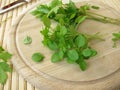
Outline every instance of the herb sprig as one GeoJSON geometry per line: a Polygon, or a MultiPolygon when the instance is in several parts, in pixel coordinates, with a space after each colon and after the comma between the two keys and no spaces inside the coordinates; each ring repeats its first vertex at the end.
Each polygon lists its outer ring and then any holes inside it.
{"type": "Polygon", "coordinates": [[[32,10],[32,14],[38,18],[40,18],[43,23],[44,23],[44,27],[41,31],[41,33],[44,37],[42,43],[46,46],[51,50],[54,51],[54,52],[51,58],[51,61],[54,63],[58,62],[62,60],[66,59],[68,63],[77,63],[81,69],[83,71],[87,69],[87,64],[85,60],[96,55],[97,53],[97,51],[90,47],[89,44],[89,39],[95,39],[104,40],[100,38],[99,38],[98,34],[91,35],[87,34],[84,34],[77,31],[78,30],[78,26],[82,23],[87,19],[96,20],[105,23],[110,23],[118,25],[120,25],[120,20],[116,19],[97,14],[97,13],[90,12],[91,9],[95,9],[97,10],[100,8],[97,6],[92,6],[88,4],[78,7],[76,7],[75,3],[70,0],[68,4],[63,4],[61,0],[54,0],[48,5],[41,5],[37,7],[33,12],[32,10]],[[56,22],[57,25],[54,27],[53,28],[51,24],[53,24],[52,20],[56,22]]]}
{"type": "Polygon", "coordinates": [[[11,72],[13,70],[9,67],[11,66],[6,62],[11,58],[12,55],[4,50],[0,45],[0,82],[1,84],[5,84],[5,83],[7,79],[7,72],[11,72]]]}

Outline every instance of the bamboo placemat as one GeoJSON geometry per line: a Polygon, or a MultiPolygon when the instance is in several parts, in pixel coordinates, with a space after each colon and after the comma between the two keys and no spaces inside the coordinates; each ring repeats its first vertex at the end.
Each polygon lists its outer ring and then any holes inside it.
{"type": "MultiPolygon", "coordinates": [[[[0,45],[7,50],[7,44],[6,44],[8,36],[7,38],[7,36],[8,32],[10,28],[10,27],[14,21],[15,18],[19,16],[19,14],[23,11],[28,7],[29,7],[33,4],[39,1],[40,0],[31,0],[33,1],[27,4],[25,4],[19,7],[8,12],[1,15],[0,16],[0,45]]],[[[31,85],[27,82],[19,75],[18,74],[15,70],[12,64],[10,62],[11,67],[13,68],[13,72],[9,74],[8,75],[8,79],[5,85],[0,85],[0,90],[39,90],[37,89],[33,86],[31,85]]],[[[120,0],[98,0],[108,4],[109,5],[114,8],[120,13],[120,0]]],[[[17,1],[15,0],[0,0],[0,7],[4,7],[3,6],[8,4],[14,1],[17,1]]]]}

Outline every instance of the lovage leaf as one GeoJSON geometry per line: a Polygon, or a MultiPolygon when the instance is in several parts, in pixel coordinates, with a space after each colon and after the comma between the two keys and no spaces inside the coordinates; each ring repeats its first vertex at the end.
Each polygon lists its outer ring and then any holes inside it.
{"type": "Polygon", "coordinates": [[[44,58],[44,56],[40,53],[34,53],[32,56],[32,60],[36,62],[41,62],[44,58]]]}
{"type": "Polygon", "coordinates": [[[80,17],[76,18],[75,22],[78,24],[79,24],[86,20],[87,16],[78,16],[80,17]]]}
{"type": "Polygon", "coordinates": [[[73,61],[75,62],[78,58],[79,60],[79,55],[77,51],[78,50],[72,49],[74,50],[69,50],[67,53],[68,60],[73,61]]]}
{"type": "Polygon", "coordinates": [[[65,26],[61,26],[60,31],[60,35],[63,36],[67,33],[67,28],[65,26]]]}
{"type": "Polygon", "coordinates": [[[4,51],[0,53],[0,59],[1,59],[6,62],[7,60],[11,58],[12,55],[9,53],[5,51],[4,51]]]}
{"type": "Polygon", "coordinates": [[[48,39],[48,43],[47,41],[49,49],[54,50],[58,49],[58,46],[56,42],[49,40],[48,39]]]}
{"type": "Polygon", "coordinates": [[[87,64],[82,56],[81,58],[80,56],[79,61],[79,66],[83,72],[84,71],[87,69],[87,64]]]}
{"type": "Polygon", "coordinates": [[[62,60],[64,56],[64,52],[61,50],[59,51],[54,53],[51,58],[51,61],[54,63],[58,62],[62,60]]]}
{"type": "Polygon", "coordinates": [[[9,65],[10,64],[8,64],[5,62],[0,62],[0,67],[6,72],[11,72],[12,70],[9,65]]]}
{"type": "Polygon", "coordinates": [[[83,50],[82,53],[84,57],[89,57],[93,54],[92,53],[91,49],[87,48],[83,50]]]}
{"type": "Polygon", "coordinates": [[[62,0],[54,0],[50,3],[49,7],[50,5],[50,8],[53,8],[57,6],[61,6],[62,4],[62,0]]]}
{"type": "Polygon", "coordinates": [[[5,84],[7,79],[7,75],[5,71],[3,70],[1,66],[0,67],[0,82],[1,84],[5,84]]]}
{"type": "Polygon", "coordinates": [[[42,19],[43,22],[46,27],[50,28],[51,22],[49,18],[45,15],[44,15],[42,19]]]}
{"type": "Polygon", "coordinates": [[[82,47],[86,44],[87,40],[86,40],[85,36],[84,36],[80,34],[80,35],[76,37],[75,42],[75,43],[78,47],[82,47]]]}
{"type": "Polygon", "coordinates": [[[5,50],[0,46],[0,53],[5,50]]]}
{"type": "Polygon", "coordinates": [[[41,5],[37,7],[37,8],[39,12],[40,13],[47,14],[50,10],[48,6],[46,5],[41,5]]]}

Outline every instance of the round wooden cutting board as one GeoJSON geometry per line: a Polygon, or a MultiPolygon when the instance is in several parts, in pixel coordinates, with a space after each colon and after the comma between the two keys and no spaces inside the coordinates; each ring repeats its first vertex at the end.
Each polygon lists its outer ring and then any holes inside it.
{"type": "MultiPolygon", "coordinates": [[[[8,45],[9,52],[13,53],[12,62],[13,64],[16,69],[19,73],[21,75],[29,82],[41,90],[112,90],[116,89],[120,87],[120,44],[118,41],[118,46],[117,48],[113,48],[112,35],[113,32],[117,32],[120,30],[120,26],[115,25],[111,24],[106,24],[91,20],[87,20],[79,26],[79,31],[85,33],[94,34],[100,32],[100,33],[105,40],[106,41],[93,40],[90,42],[90,46],[97,50],[98,54],[94,57],[93,57],[86,61],[88,65],[88,67],[86,71],[81,71],[79,67],[75,64],[69,64],[64,60],[60,62],[56,63],[52,63],[50,59],[53,52],[51,51],[40,42],[43,40],[43,36],[40,33],[40,31],[43,27],[42,21],[41,23],[39,19],[37,19],[29,13],[37,6],[37,5],[42,4],[47,2],[48,0],[43,1],[45,2],[41,2],[37,4],[30,8],[22,14],[20,16],[15,22],[12,27],[9,34],[8,45]],[[45,57],[44,61],[43,61],[39,63],[32,61],[31,57],[34,52],[39,52],[43,54],[45,57]],[[28,36],[32,37],[32,44],[28,45],[24,45],[23,41],[26,36],[28,36]]],[[[98,5],[100,8],[100,10],[96,10],[92,11],[94,12],[111,17],[115,18],[119,18],[120,14],[112,8],[100,2],[94,1],[88,1],[84,2],[77,2],[76,5],[79,6],[83,4],[88,3],[92,5],[98,5]]],[[[73,0],[76,1],[80,1],[78,0],[73,0]]]]}

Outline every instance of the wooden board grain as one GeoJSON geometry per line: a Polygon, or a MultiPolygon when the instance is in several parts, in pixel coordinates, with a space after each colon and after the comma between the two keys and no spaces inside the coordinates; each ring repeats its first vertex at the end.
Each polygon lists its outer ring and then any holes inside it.
{"type": "MultiPolygon", "coordinates": [[[[50,62],[50,58],[53,52],[52,52],[47,48],[43,46],[41,42],[43,38],[41,34],[40,35],[40,30],[43,26],[41,22],[29,13],[31,12],[31,9],[33,9],[38,5],[42,3],[46,3],[49,0],[46,0],[46,1],[38,3],[26,11],[22,14],[20,16],[13,25],[11,30],[9,34],[8,44],[9,50],[13,55],[12,62],[17,71],[29,82],[35,86],[42,90],[94,90],[111,90],[115,88],[118,88],[120,84],[120,56],[119,58],[120,51],[120,47],[116,48],[112,48],[112,42],[111,40],[112,36],[112,32],[117,32],[120,28],[120,27],[115,25],[109,24],[105,24],[89,20],[88,20],[81,25],[80,24],[79,30],[84,33],[95,33],[100,32],[106,36],[104,38],[107,40],[103,42],[93,41],[90,43],[92,47],[98,50],[98,55],[95,57],[91,58],[91,60],[87,61],[88,65],[88,69],[86,71],[82,72],[79,68],[79,67],[73,64],[68,64],[64,61],[55,64],[50,62]],[[36,63],[31,60],[31,57],[34,52],[40,52],[45,55],[45,57],[44,61],[40,63],[36,63]],[[31,45],[25,45],[23,44],[23,40],[27,35],[32,37],[33,41],[31,45]]],[[[102,3],[98,2],[89,1],[86,3],[96,4],[100,6],[102,8],[98,11],[93,11],[99,13],[115,18],[119,18],[120,16],[117,11],[116,11],[112,8],[102,3]]],[[[83,2],[81,3],[77,3],[77,5],[81,5],[87,2],[83,2]]]]}

